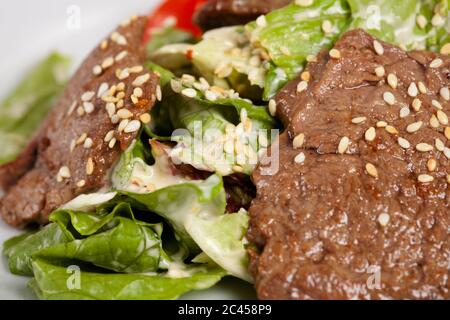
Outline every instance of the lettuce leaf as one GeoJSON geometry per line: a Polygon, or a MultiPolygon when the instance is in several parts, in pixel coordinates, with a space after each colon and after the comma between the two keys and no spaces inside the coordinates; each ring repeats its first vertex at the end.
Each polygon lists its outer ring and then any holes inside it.
{"type": "Polygon", "coordinates": [[[0,155],[0,164],[6,163],[12,161],[21,151],[30,137],[37,129],[54,103],[56,98],[63,89],[66,78],[69,62],[68,58],[57,53],[53,53],[46,58],[27,74],[10,95],[5,98],[0,104],[0,139],[2,142],[2,151],[0,155]]]}
{"type": "MultiPolygon", "coordinates": [[[[177,164],[183,163],[191,165],[199,170],[218,173],[224,176],[237,172],[242,172],[246,174],[251,174],[255,167],[261,150],[266,148],[272,136],[271,130],[279,127],[278,122],[270,116],[266,107],[253,105],[250,101],[231,96],[219,97],[214,100],[206,99],[204,91],[198,90],[196,96],[191,98],[176,92],[168,86],[164,89],[164,99],[158,106],[158,117],[154,120],[169,119],[171,129],[166,128],[162,134],[166,134],[176,129],[170,139],[178,144],[170,154],[173,161],[177,164]]],[[[182,84],[183,80],[172,80],[182,84]]]]}
{"type": "Polygon", "coordinates": [[[66,243],[75,239],[70,232],[56,224],[50,224],[40,229],[42,230],[29,233],[12,238],[6,241],[3,246],[3,253],[7,258],[10,271],[15,274],[27,276],[33,276],[32,265],[32,255],[41,250],[57,244],[66,243]]]}
{"type": "Polygon", "coordinates": [[[128,203],[120,203],[108,214],[101,213],[104,209],[100,208],[96,214],[59,210],[52,214],[51,220],[74,230],[82,236],[87,235],[90,236],[65,243],[59,244],[41,250],[35,255],[48,260],[55,260],[67,259],[86,262],[111,271],[126,273],[154,272],[168,265],[168,259],[162,247],[161,237],[162,233],[162,224],[149,224],[141,221],[135,220],[131,207],[128,203]]]}
{"type": "Polygon", "coordinates": [[[246,27],[251,36],[252,45],[266,50],[270,58],[271,64],[269,75],[266,79],[264,97],[267,100],[275,94],[287,81],[297,77],[302,70],[308,55],[315,55],[322,49],[331,47],[349,23],[350,11],[346,0],[315,0],[311,6],[305,7],[293,4],[274,11],[265,16],[266,24],[261,26],[254,22],[250,23],[246,27]],[[324,33],[322,29],[322,23],[327,20],[331,22],[333,29],[331,33],[324,33]]]}
{"type": "Polygon", "coordinates": [[[71,299],[77,300],[84,299],[117,300],[158,300],[175,299],[189,291],[206,289],[216,284],[225,275],[225,271],[219,268],[204,267],[198,268],[192,268],[188,276],[177,278],[173,278],[157,275],[104,273],[81,271],[80,276],[80,288],[68,289],[68,282],[70,280],[67,267],[56,265],[40,259],[36,259],[33,263],[33,270],[35,277],[30,283],[30,287],[35,291],[39,298],[44,299],[66,300],[71,299]]]}

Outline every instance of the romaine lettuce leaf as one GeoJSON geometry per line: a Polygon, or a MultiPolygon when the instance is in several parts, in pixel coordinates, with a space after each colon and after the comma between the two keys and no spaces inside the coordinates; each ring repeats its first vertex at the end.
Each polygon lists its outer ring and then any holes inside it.
{"type": "Polygon", "coordinates": [[[27,142],[30,137],[40,125],[55,101],[55,99],[63,89],[66,78],[69,62],[68,58],[57,53],[53,53],[46,58],[41,62],[28,74],[23,79],[6,99],[0,102],[0,139],[2,142],[2,151],[0,155],[0,164],[6,163],[15,159],[27,142]]]}
{"type": "Polygon", "coordinates": [[[141,221],[135,220],[131,207],[128,203],[120,203],[108,214],[102,212],[105,208],[99,208],[96,214],[59,210],[52,214],[51,220],[68,228],[73,229],[82,236],[89,236],[65,243],[55,245],[39,251],[35,255],[48,260],[57,260],[66,259],[87,262],[102,268],[117,272],[128,273],[154,272],[168,265],[168,259],[162,247],[161,237],[162,233],[162,224],[149,224],[141,221]]]}
{"type": "MultiPolygon", "coordinates": [[[[162,111],[158,112],[161,119],[170,119],[171,129],[176,129],[171,138],[177,145],[170,154],[176,164],[189,164],[202,171],[216,172],[224,176],[229,175],[235,172],[250,174],[254,170],[261,150],[266,148],[272,136],[271,130],[279,127],[278,122],[270,116],[266,107],[255,106],[249,101],[228,94],[214,99],[208,98],[208,90],[198,90],[195,97],[188,97],[167,86],[164,91],[164,100],[156,107],[162,111]]],[[[190,90],[194,89],[181,80],[172,80],[172,87],[182,86],[177,91],[190,90]]]]}
{"type": "Polygon", "coordinates": [[[12,238],[6,241],[3,246],[3,253],[7,258],[10,271],[15,274],[28,276],[32,276],[32,255],[41,250],[57,244],[66,243],[75,239],[70,232],[56,224],[50,224],[40,229],[42,230],[29,233],[12,238]]]}
{"type": "Polygon", "coordinates": [[[221,268],[202,267],[192,268],[189,275],[179,278],[174,278],[158,275],[106,273],[100,273],[81,271],[80,276],[80,288],[69,289],[67,285],[71,275],[68,271],[67,267],[56,265],[40,259],[36,259],[33,263],[33,270],[35,277],[30,284],[31,287],[41,299],[59,299],[57,300],[80,299],[119,300],[158,300],[175,299],[189,291],[206,289],[217,283],[226,273],[221,268]]]}
{"type": "Polygon", "coordinates": [[[266,15],[264,24],[250,23],[246,28],[251,34],[250,38],[253,46],[263,48],[270,57],[271,65],[265,84],[264,98],[267,100],[271,97],[288,81],[296,77],[303,69],[307,56],[317,54],[320,50],[332,46],[343,30],[347,28],[349,21],[350,11],[346,0],[315,0],[311,6],[305,7],[293,4],[274,11],[266,15]],[[325,33],[322,29],[323,21],[330,21],[332,28],[331,32],[325,33]]]}
{"type": "Polygon", "coordinates": [[[350,28],[361,28],[366,30],[376,37],[388,42],[397,44],[409,49],[426,49],[427,45],[427,36],[431,26],[432,11],[434,6],[430,4],[435,1],[409,0],[395,1],[385,0],[348,0],[350,5],[353,19],[350,28]],[[422,14],[428,22],[428,26],[422,29],[417,22],[417,17],[422,14]]]}
{"type": "Polygon", "coordinates": [[[195,40],[192,34],[188,32],[170,26],[168,27],[164,27],[157,29],[153,30],[151,38],[146,47],[147,53],[150,54],[162,47],[169,44],[178,43],[194,43],[195,40]]]}

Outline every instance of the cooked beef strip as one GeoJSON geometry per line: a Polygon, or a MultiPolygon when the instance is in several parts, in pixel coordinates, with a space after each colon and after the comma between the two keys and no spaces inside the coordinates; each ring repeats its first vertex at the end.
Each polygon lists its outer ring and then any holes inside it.
{"type": "Polygon", "coordinates": [[[123,24],[95,49],[82,64],[69,82],[64,92],[35,136],[16,161],[0,167],[1,184],[7,193],[0,201],[0,213],[6,222],[14,226],[23,227],[35,222],[42,224],[48,222],[48,216],[56,208],[80,194],[96,191],[107,184],[108,172],[118,159],[122,150],[126,149],[138,132],[131,127],[141,123],[131,120],[137,120],[153,106],[158,79],[156,75],[140,67],[144,61],[144,49],[140,43],[146,24],[146,17],[131,19],[123,24]],[[108,101],[115,105],[116,110],[120,108],[123,99],[123,110],[128,109],[132,114],[129,119],[131,124],[124,131],[121,124],[109,116],[106,105],[108,101]],[[99,89],[105,82],[111,89],[103,96],[98,96],[99,89]],[[143,92],[141,97],[131,100],[135,87],[140,87],[143,92]],[[116,143],[104,139],[112,129],[116,143]],[[94,92],[93,96],[89,98],[89,92],[94,92]],[[114,84],[116,93],[112,93],[114,84]],[[92,159],[93,168],[89,168],[92,159]],[[119,87],[125,85],[124,91],[119,87]]]}
{"type": "Polygon", "coordinates": [[[262,176],[262,166],[255,171],[253,178],[257,188],[257,196],[250,209],[251,218],[248,238],[252,244],[250,269],[255,278],[259,299],[450,299],[449,265],[450,261],[450,134],[447,117],[440,113],[437,125],[435,120],[440,102],[443,114],[450,114],[447,89],[450,84],[450,57],[429,52],[418,51],[407,53],[392,45],[379,41],[384,49],[384,54],[376,54],[374,38],[361,30],[353,30],[342,36],[335,46],[341,57],[332,59],[327,52],[322,52],[316,62],[307,66],[312,76],[305,91],[297,92],[298,79],[287,85],[276,97],[277,111],[287,128],[278,141],[280,168],[274,176],[262,176]],[[418,93],[417,98],[422,104],[420,110],[413,110],[414,86],[408,91],[413,81],[418,87],[420,80],[426,88],[426,93],[418,93]],[[300,134],[305,134],[304,145],[297,149],[293,149],[293,138],[300,134]],[[390,106],[383,98],[384,92],[392,92],[396,102],[390,106]],[[387,82],[387,76],[392,73],[398,78],[395,90],[387,82]],[[410,125],[420,120],[424,123],[416,132],[410,125]],[[384,66],[385,75],[377,76],[374,69],[384,66]],[[306,156],[303,163],[294,160],[301,151],[306,156]],[[376,284],[376,268],[380,268],[380,288],[376,284]],[[366,131],[371,127],[375,128],[376,138],[369,132],[366,140],[366,131]],[[349,137],[348,149],[341,141],[343,137],[349,137]],[[338,154],[339,144],[344,154],[338,154]],[[358,117],[367,117],[362,121],[358,117]],[[389,126],[378,121],[385,121],[389,126]]]}
{"type": "Polygon", "coordinates": [[[220,27],[245,24],[254,20],[261,15],[266,14],[274,10],[288,5],[293,0],[210,0],[195,14],[194,21],[204,30],[208,30],[220,27]]]}

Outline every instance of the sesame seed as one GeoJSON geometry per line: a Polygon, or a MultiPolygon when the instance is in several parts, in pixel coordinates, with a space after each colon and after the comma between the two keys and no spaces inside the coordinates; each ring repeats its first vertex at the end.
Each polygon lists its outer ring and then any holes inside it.
{"type": "Polygon", "coordinates": [[[172,90],[176,93],[180,93],[183,88],[183,87],[180,81],[179,81],[175,79],[171,79],[171,86],[172,90]]]}
{"type": "Polygon", "coordinates": [[[384,121],[379,121],[376,123],[376,127],[381,128],[386,128],[388,125],[388,123],[384,121]]]}
{"type": "Polygon", "coordinates": [[[333,31],[333,27],[332,23],[328,20],[324,20],[326,21],[323,21],[322,25],[322,29],[324,33],[331,33],[333,31]]]}
{"type": "Polygon", "coordinates": [[[110,117],[111,117],[115,114],[116,110],[116,107],[114,103],[110,102],[108,102],[105,107],[107,112],[109,116],[110,117]]]}
{"type": "Polygon", "coordinates": [[[435,141],[435,146],[438,151],[443,152],[445,148],[445,144],[444,143],[441,139],[437,138],[435,141]]]}
{"type": "Polygon", "coordinates": [[[425,16],[421,15],[419,15],[416,20],[417,24],[420,27],[418,28],[424,29],[426,26],[428,22],[427,18],[425,16]]]}
{"type": "Polygon", "coordinates": [[[162,93],[161,86],[159,85],[157,85],[156,90],[156,97],[158,101],[162,101],[162,93]]]}
{"type": "Polygon", "coordinates": [[[335,59],[339,59],[341,58],[341,54],[339,50],[335,49],[331,49],[329,53],[330,57],[335,59]]]}
{"type": "Polygon", "coordinates": [[[440,95],[445,101],[449,101],[450,99],[450,91],[448,87],[442,87],[440,90],[440,95]]]}
{"type": "Polygon", "coordinates": [[[137,120],[131,120],[127,125],[124,130],[125,133],[131,133],[135,132],[139,130],[141,126],[141,122],[137,120]]]}
{"type": "Polygon", "coordinates": [[[116,107],[119,109],[123,107],[124,107],[124,101],[125,100],[121,99],[116,103],[116,107]]]}
{"type": "Polygon", "coordinates": [[[298,134],[293,140],[293,147],[294,149],[298,149],[302,147],[304,144],[305,140],[305,136],[302,132],[301,134],[298,134]]]}
{"type": "Polygon", "coordinates": [[[118,131],[121,132],[124,130],[127,125],[128,125],[129,121],[128,119],[125,119],[121,120],[118,126],[118,131]]]}
{"type": "Polygon", "coordinates": [[[113,130],[111,130],[105,135],[104,140],[106,142],[112,141],[111,140],[114,136],[115,131],[113,130]]]}
{"type": "Polygon", "coordinates": [[[84,142],[84,148],[91,148],[93,144],[93,140],[90,138],[86,138],[86,140],[84,142]]]}
{"type": "Polygon", "coordinates": [[[138,66],[134,66],[128,69],[130,73],[139,73],[143,71],[144,69],[142,65],[136,65],[138,66]]]}
{"type": "Polygon", "coordinates": [[[117,141],[118,140],[114,137],[109,141],[108,146],[110,149],[113,149],[117,141]]]}
{"type": "Polygon", "coordinates": [[[427,89],[424,83],[420,81],[418,83],[418,88],[420,92],[420,93],[425,94],[427,93],[427,89]]]}
{"type": "Polygon", "coordinates": [[[120,119],[117,115],[118,114],[115,114],[110,117],[111,118],[111,122],[112,124],[116,124],[119,123],[120,119]]]}
{"type": "Polygon", "coordinates": [[[446,147],[445,147],[443,151],[444,154],[447,159],[450,159],[450,148],[446,147]]]}
{"type": "Polygon", "coordinates": [[[312,5],[314,1],[312,0],[295,0],[295,4],[302,7],[307,7],[312,5]]]}
{"type": "Polygon", "coordinates": [[[366,166],[366,170],[369,175],[375,178],[377,178],[379,177],[377,168],[372,164],[371,163],[367,163],[366,166]]]}
{"type": "Polygon", "coordinates": [[[147,124],[151,122],[151,115],[149,113],[145,113],[141,115],[140,116],[139,118],[142,123],[147,124]]]}
{"type": "Polygon", "coordinates": [[[429,152],[434,150],[434,147],[432,145],[425,143],[420,143],[416,145],[416,150],[422,152],[429,152]]]}
{"type": "Polygon", "coordinates": [[[103,51],[104,50],[108,47],[108,39],[107,41],[106,39],[102,41],[100,47],[103,51]]]}
{"type": "Polygon", "coordinates": [[[134,87],[133,94],[134,95],[139,98],[140,96],[141,98],[143,94],[143,90],[139,87],[136,87],[135,89],[134,87]]]}
{"type": "Polygon", "coordinates": [[[450,127],[446,127],[444,131],[445,136],[449,141],[450,139],[450,127]]]}
{"type": "Polygon", "coordinates": [[[120,119],[128,119],[132,117],[133,117],[133,113],[127,109],[121,109],[117,111],[117,114],[120,119]]]}
{"type": "Polygon", "coordinates": [[[437,117],[435,116],[437,115],[432,115],[429,122],[431,127],[434,128],[438,128],[440,127],[440,123],[437,117]]]}
{"type": "Polygon", "coordinates": [[[129,72],[128,68],[126,68],[122,70],[121,69],[117,69],[116,72],[116,76],[119,80],[123,80],[128,78],[130,76],[130,72],[129,72]]]}
{"type": "Polygon", "coordinates": [[[422,104],[421,100],[420,100],[416,98],[415,98],[412,103],[412,105],[413,109],[417,112],[419,111],[422,105],[422,104]]]}
{"type": "Polygon", "coordinates": [[[305,154],[302,152],[300,153],[294,158],[294,162],[298,164],[300,164],[304,163],[304,162],[306,158],[305,154]]]}
{"type": "Polygon", "coordinates": [[[395,97],[390,91],[389,93],[388,91],[383,94],[383,98],[386,103],[392,106],[393,104],[394,106],[396,99],[395,101],[395,97]]]}
{"type": "Polygon", "coordinates": [[[309,81],[311,77],[311,75],[309,71],[306,71],[301,74],[301,79],[305,81],[309,81]]]}
{"type": "Polygon", "coordinates": [[[449,124],[449,120],[447,115],[442,110],[438,110],[437,113],[437,117],[439,121],[442,125],[447,125],[449,124]]]}
{"type": "Polygon", "coordinates": [[[297,88],[297,92],[300,93],[306,90],[308,86],[308,83],[306,81],[302,81],[298,83],[297,88]]]}
{"type": "Polygon", "coordinates": [[[355,124],[360,124],[365,122],[366,120],[367,122],[367,118],[365,117],[356,117],[352,119],[352,123],[355,124]]]}
{"type": "MultiPolygon", "coordinates": [[[[291,50],[289,50],[289,48],[285,46],[281,46],[280,49],[281,53],[285,55],[286,56],[290,56],[291,54],[291,50]]],[[[222,77],[225,78],[227,77],[222,77]]],[[[227,73],[228,75],[228,72],[227,73]]]]}
{"type": "Polygon", "coordinates": [[[404,118],[410,115],[410,111],[409,107],[403,107],[402,109],[401,107],[400,114],[400,118],[404,118]]]}
{"type": "Polygon", "coordinates": [[[86,174],[88,175],[92,175],[92,174],[94,170],[94,163],[92,158],[90,156],[87,160],[86,167],[86,174]]]}
{"type": "Polygon", "coordinates": [[[267,21],[264,15],[259,16],[256,20],[256,22],[257,26],[263,28],[267,26],[267,21]]]}
{"type": "Polygon", "coordinates": [[[428,91],[427,87],[425,85],[422,81],[419,81],[417,85],[419,88],[419,92],[423,94],[426,94],[428,91]]]}
{"type": "Polygon", "coordinates": [[[307,55],[306,59],[308,63],[309,62],[317,62],[317,57],[314,55],[307,55]]]}
{"type": "Polygon", "coordinates": [[[121,99],[125,98],[125,94],[126,96],[125,92],[121,91],[122,92],[118,92],[116,95],[116,98],[120,100],[121,99]]]}
{"type": "Polygon", "coordinates": [[[416,84],[413,81],[408,88],[408,94],[409,96],[415,98],[413,97],[417,97],[418,93],[418,89],[416,84]]]}
{"type": "Polygon", "coordinates": [[[373,44],[375,52],[379,55],[383,55],[384,53],[384,49],[380,42],[379,42],[376,40],[374,40],[373,44]]]}
{"type": "Polygon", "coordinates": [[[84,108],[80,106],[80,107],[77,108],[77,113],[79,116],[83,116],[85,113],[84,108]]]}
{"type": "Polygon", "coordinates": [[[443,108],[440,102],[436,100],[432,100],[432,106],[440,110],[444,109],[443,108]]]}
{"type": "Polygon", "coordinates": [[[378,216],[378,221],[381,226],[386,227],[388,224],[390,220],[390,215],[386,213],[383,213],[378,216]]]}
{"type": "Polygon", "coordinates": [[[71,176],[70,169],[66,166],[62,166],[59,170],[59,176],[61,176],[63,178],[70,178],[71,176]]]}
{"type": "Polygon", "coordinates": [[[422,174],[418,176],[418,181],[422,183],[429,183],[434,181],[434,177],[427,174],[422,174]]]}
{"type": "Polygon", "coordinates": [[[121,82],[117,84],[116,87],[117,91],[125,91],[126,87],[126,86],[124,82],[121,82]]]}
{"type": "Polygon", "coordinates": [[[130,97],[132,102],[134,103],[132,104],[136,104],[140,101],[139,100],[133,93],[130,97]]]}
{"type": "Polygon", "coordinates": [[[436,159],[432,158],[430,159],[429,159],[427,163],[427,167],[430,172],[434,172],[435,171],[437,167],[437,163],[436,159]]]}
{"type": "Polygon", "coordinates": [[[183,74],[181,78],[181,81],[184,85],[188,86],[192,86],[195,81],[196,81],[195,77],[189,74],[183,74]]]}
{"type": "Polygon", "coordinates": [[[375,74],[379,77],[384,77],[385,75],[385,68],[382,66],[378,66],[380,67],[375,68],[375,74]]]}
{"type": "Polygon", "coordinates": [[[277,109],[277,104],[275,100],[271,99],[269,102],[268,106],[269,112],[272,117],[275,117],[277,109]]]}
{"type": "Polygon", "coordinates": [[[71,115],[77,106],[77,104],[75,100],[70,106],[68,109],[67,114],[69,116],[71,115]]]}
{"type": "Polygon", "coordinates": [[[387,78],[388,84],[392,87],[390,88],[396,89],[398,85],[398,79],[396,75],[391,73],[390,73],[387,78]]]}
{"type": "Polygon", "coordinates": [[[88,136],[87,133],[83,133],[76,141],[77,146],[78,145],[84,143],[84,142],[88,136]]]}
{"type": "Polygon", "coordinates": [[[218,95],[214,92],[210,90],[206,90],[204,94],[205,94],[205,98],[210,101],[216,101],[218,97],[218,95]]]}
{"type": "Polygon", "coordinates": [[[86,181],[84,180],[79,180],[76,184],[77,187],[80,188],[84,187],[86,183],[86,181]]]}
{"type": "Polygon", "coordinates": [[[94,105],[92,103],[88,102],[84,102],[83,104],[83,108],[86,113],[89,114],[93,112],[94,110],[94,105]]]}
{"type": "Polygon", "coordinates": [[[443,64],[443,63],[442,59],[438,58],[434,59],[430,64],[430,68],[438,68],[442,66],[443,64]]]}
{"type": "Polygon", "coordinates": [[[56,178],[57,182],[62,182],[63,180],[63,179],[58,173],[56,178]]]}
{"type": "Polygon", "coordinates": [[[91,100],[95,95],[95,92],[91,91],[90,91],[83,93],[81,97],[81,100],[85,102],[87,102],[91,100]]]}
{"type": "Polygon", "coordinates": [[[109,87],[108,83],[104,82],[99,86],[97,93],[97,97],[100,97],[108,91],[109,87]]]}
{"type": "Polygon", "coordinates": [[[129,53],[125,50],[116,55],[115,60],[117,62],[123,60],[128,54],[129,53]]]}
{"type": "Polygon", "coordinates": [[[101,67],[104,69],[106,69],[110,67],[114,64],[114,59],[113,57],[109,57],[107,58],[102,62],[101,67]]]}
{"type": "Polygon", "coordinates": [[[365,133],[365,139],[368,141],[374,141],[376,137],[376,129],[374,127],[370,127],[365,133]]]}
{"type": "Polygon", "coordinates": [[[449,173],[446,177],[446,180],[449,185],[450,183],[450,175],[449,173]]]}
{"type": "Polygon", "coordinates": [[[93,74],[96,75],[100,75],[102,72],[103,71],[101,66],[99,65],[95,65],[92,70],[93,74]]]}
{"type": "Polygon", "coordinates": [[[450,55],[450,43],[445,43],[447,44],[443,45],[440,51],[440,53],[446,55],[450,55]]]}
{"type": "Polygon", "coordinates": [[[73,152],[76,146],[76,142],[73,138],[73,140],[71,140],[69,150],[71,151],[69,152],[73,152]]]}
{"type": "Polygon", "coordinates": [[[414,133],[420,130],[423,125],[423,122],[421,121],[417,121],[419,122],[415,122],[407,126],[407,132],[410,133],[414,133]]]}
{"type": "Polygon", "coordinates": [[[340,141],[338,147],[338,153],[340,154],[344,154],[348,149],[350,142],[350,141],[348,137],[342,137],[340,141]]]}
{"type": "Polygon", "coordinates": [[[394,127],[390,125],[388,125],[388,127],[387,125],[385,129],[388,133],[393,134],[394,134],[394,135],[399,133],[398,130],[394,127]]]}
{"type": "Polygon", "coordinates": [[[410,147],[411,146],[409,141],[401,137],[399,137],[398,140],[398,144],[399,144],[401,148],[405,149],[409,149],[410,147]]]}
{"type": "Polygon", "coordinates": [[[190,88],[186,88],[181,91],[182,95],[187,96],[185,97],[193,98],[197,96],[197,91],[194,89],[190,88]]]}

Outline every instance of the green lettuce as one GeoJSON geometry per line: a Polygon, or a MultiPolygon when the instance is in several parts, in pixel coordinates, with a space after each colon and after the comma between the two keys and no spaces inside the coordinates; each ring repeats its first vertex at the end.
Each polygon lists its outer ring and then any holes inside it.
{"type": "Polygon", "coordinates": [[[40,229],[42,230],[28,233],[9,239],[3,245],[3,253],[8,259],[8,265],[11,272],[18,275],[31,276],[33,275],[32,266],[32,255],[41,250],[57,244],[66,243],[75,239],[72,234],[57,224],[50,224],[40,229]]]}
{"type": "Polygon", "coordinates": [[[331,47],[349,23],[350,10],[346,0],[315,0],[311,6],[305,7],[293,4],[272,12],[265,16],[266,24],[258,25],[255,21],[246,26],[253,46],[262,48],[267,51],[270,58],[271,64],[265,84],[264,98],[268,100],[272,96],[288,81],[296,77],[302,71],[308,55],[315,55],[322,49],[331,47]],[[322,29],[322,25],[325,20],[330,21],[333,27],[332,32],[326,34],[322,29]]]}
{"type": "Polygon", "coordinates": [[[165,122],[166,128],[162,129],[162,134],[170,134],[174,129],[171,139],[178,144],[170,154],[173,162],[189,164],[202,171],[216,172],[224,176],[231,174],[236,171],[251,174],[257,164],[258,154],[261,150],[266,148],[271,138],[271,129],[279,128],[278,122],[270,116],[266,107],[253,105],[250,101],[235,97],[220,97],[212,101],[207,99],[202,91],[198,91],[196,96],[191,98],[176,92],[168,86],[164,89],[164,99],[156,108],[154,115],[157,122],[165,122]]]}
{"type": "Polygon", "coordinates": [[[173,278],[157,275],[133,274],[107,273],[81,271],[79,275],[79,288],[68,289],[68,282],[71,275],[68,271],[67,267],[53,264],[41,259],[36,259],[33,263],[33,270],[35,277],[30,283],[30,287],[35,291],[39,298],[44,299],[67,300],[95,299],[104,300],[158,300],[175,299],[188,291],[206,289],[216,284],[226,273],[221,269],[210,267],[190,268],[188,276],[177,278],[173,278]]]}
{"type": "Polygon", "coordinates": [[[2,151],[0,157],[0,164],[6,163],[12,161],[21,151],[26,144],[31,135],[36,131],[54,103],[56,98],[63,89],[66,78],[69,62],[68,58],[54,52],[41,62],[29,73],[24,78],[17,86],[10,95],[5,98],[0,104],[0,139],[2,142],[2,151]]]}

